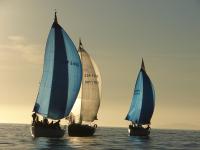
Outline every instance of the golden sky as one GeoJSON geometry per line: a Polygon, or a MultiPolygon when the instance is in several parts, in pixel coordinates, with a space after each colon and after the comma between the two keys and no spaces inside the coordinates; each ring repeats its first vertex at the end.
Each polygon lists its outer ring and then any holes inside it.
{"type": "Polygon", "coordinates": [[[32,110],[38,90],[41,77],[44,51],[46,41],[54,16],[54,9],[58,10],[58,20],[61,25],[66,31],[77,46],[79,37],[81,37],[84,47],[93,57],[100,68],[103,84],[102,99],[97,124],[104,126],[127,126],[128,122],[124,120],[130,105],[134,86],[143,56],[146,69],[155,87],[156,93],[156,105],[154,114],[152,120],[152,128],[159,128],[200,129],[200,121],[199,117],[200,113],[200,40],[200,2],[197,0],[171,0],[167,1],[155,0],[103,0],[99,1],[95,0],[61,0],[57,1],[51,0],[0,0],[0,77],[0,122],[19,123],[30,123],[32,110]]]}

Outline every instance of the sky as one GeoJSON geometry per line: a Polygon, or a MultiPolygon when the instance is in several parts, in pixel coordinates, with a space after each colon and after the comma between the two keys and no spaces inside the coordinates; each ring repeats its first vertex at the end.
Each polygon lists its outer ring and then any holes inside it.
{"type": "Polygon", "coordinates": [[[54,10],[57,9],[58,22],[65,30],[78,48],[78,39],[81,37],[84,47],[97,63],[100,69],[102,77],[102,96],[101,105],[99,111],[97,125],[102,126],[127,127],[129,122],[124,119],[129,109],[133,93],[135,83],[141,64],[141,59],[144,59],[146,70],[154,85],[156,94],[155,110],[151,122],[153,128],[188,129],[193,129],[200,130],[200,78],[200,5],[200,1],[196,0],[100,0],[61,0],[57,1],[51,0],[0,0],[0,84],[0,123],[30,123],[32,111],[37,94],[42,74],[44,51],[47,37],[54,19],[54,10]]]}

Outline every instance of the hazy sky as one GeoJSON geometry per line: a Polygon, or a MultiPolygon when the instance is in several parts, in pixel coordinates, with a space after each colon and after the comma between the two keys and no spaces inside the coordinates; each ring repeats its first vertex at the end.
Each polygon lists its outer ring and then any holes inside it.
{"type": "Polygon", "coordinates": [[[58,12],[58,20],[60,24],[66,31],[77,46],[79,37],[81,37],[84,47],[96,61],[99,66],[102,76],[103,85],[101,106],[99,111],[97,124],[104,126],[127,126],[129,122],[124,120],[130,105],[134,86],[141,63],[141,59],[143,56],[147,71],[155,87],[156,93],[156,106],[152,121],[152,128],[175,128],[200,129],[200,37],[200,0],[83,0],[0,0],[0,84],[0,122],[7,122],[30,123],[32,110],[38,90],[42,73],[44,49],[49,31],[53,21],[55,8],[58,12]]]}

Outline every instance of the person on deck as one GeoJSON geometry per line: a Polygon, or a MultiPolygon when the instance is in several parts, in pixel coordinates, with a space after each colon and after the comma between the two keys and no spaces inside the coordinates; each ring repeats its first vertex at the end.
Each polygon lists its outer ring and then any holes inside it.
{"type": "Polygon", "coordinates": [[[54,126],[56,129],[60,129],[60,120],[58,120],[55,124],[54,122],[54,126]]]}
{"type": "Polygon", "coordinates": [[[43,118],[43,125],[44,127],[48,127],[49,123],[47,118],[43,118]]]}
{"type": "Polygon", "coordinates": [[[149,130],[150,128],[150,126],[149,123],[146,129],[149,130]]]}
{"type": "Polygon", "coordinates": [[[32,114],[33,122],[32,120],[32,125],[36,125],[36,124],[39,120],[37,114],[35,112],[32,114]]]}
{"type": "Polygon", "coordinates": [[[67,119],[69,120],[69,124],[74,124],[75,122],[75,118],[73,114],[71,112],[67,119]]]}
{"type": "Polygon", "coordinates": [[[136,125],[133,121],[132,123],[132,126],[135,127],[136,127],[136,125]]]}
{"type": "Polygon", "coordinates": [[[129,126],[129,129],[133,129],[133,125],[131,123],[129,126]]]}
{"type": "Polygon", "coordinates": [[[139,130],[141,128],[143,128],[141,124],[138,124],[138,126],[139,130]]]}
{"type": "Polygon", "coordinates": [[[52,119],[51,123],[48,124],[50,125],[48,126],[53,127],[54,123],[52,119]]]}

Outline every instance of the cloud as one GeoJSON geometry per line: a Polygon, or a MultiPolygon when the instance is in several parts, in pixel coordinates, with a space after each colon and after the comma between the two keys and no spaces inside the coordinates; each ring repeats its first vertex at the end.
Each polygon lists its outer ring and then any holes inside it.
{"type": "Polygon", "coordinates": [[[15,43],[18,43],[26,41],[25,40],[25,38],[21,36],[18,36],[14,35],[16,36],[12,35],[14,36],[9,36],[8,39],[9,40],[15,43]]]}
{"type": "Polygon", "coordinates": [[[12,63],[20,63],[37,64],[42,64],[43,56],[42,46],[38,44],[29,43],[24,37],[20,36],[9,36],[8,38],[8,42],[6,43],[0,44],[0,52],[1,50],[0,57],[0,62],[1,68],[6,66],[7,67],[11,66],[10,65],[10,64],[17,65],[12,63]]]}

